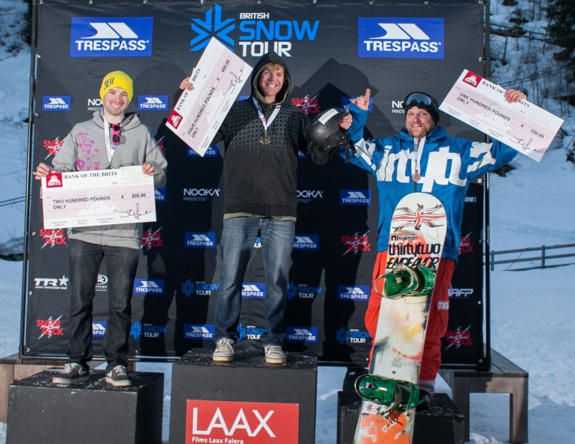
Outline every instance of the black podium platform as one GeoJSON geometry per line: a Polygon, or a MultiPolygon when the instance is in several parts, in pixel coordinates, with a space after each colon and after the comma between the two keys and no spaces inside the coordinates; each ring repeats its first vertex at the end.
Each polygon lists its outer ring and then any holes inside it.
{"type": "Polygon", "coordinates": [[[248,437],[250,443],[315,444],[315,420],[317,377],[317,357],[288,352],[286,365],[269,365],[264,362],[263,348],[257,344],[246,342],[236,346],[235,359],[230,363],[214,363],[211,358],[212,352],[208,350],[191,350],[173,365],[170,428],[170,443],[223,442],[240,443],[248,437]]]}
{"type": "Polygon", "coordinates": [[[52,378],[58,371],[48,370],[11,384],[9,390],[9,403],[7,429],[7,444],[28,444],[32,443],[53,444],[79,443],[84,444],[160,444],[162,436],[163,392],[163,383],[164,375],[160,373],[129,373],[134,383],[129,387],[115,388],[105,383],[105,371],[91,371],[89,381],[66,386],[52,384],[52,378]]]}
{"type": "MultiPolygon", "coordinates": [[[[413,440],[413,444],[463,444],[464,426],[464,415],[458,412],[454,404],[446,394],[435,394],[432,399],[431,409],[416,413],[413,440]]],[[[352,444],[361,404],[361,400],[355,392],[342,391],[338,392],[338,444],[352,444]]]]}

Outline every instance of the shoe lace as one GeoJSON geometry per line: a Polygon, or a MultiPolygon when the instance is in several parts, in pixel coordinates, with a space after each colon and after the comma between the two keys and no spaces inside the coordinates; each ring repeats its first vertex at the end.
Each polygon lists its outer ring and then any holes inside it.
{"type": "Polygon", "coordinates": [[[233,343],[231,339],[227,338],[222,338],[217,341],[217,347],[220,348],[231,348],[233,343]]]}
{"type": "Polygon", "coordinates": [[[266,353],[271,354],[280,354],[282,353],[282,349],[281,346],[273,345],[271,346],[267,346],[266,349],[266,353]]]}
{"type": "Polygon", "coordinates": [[[66,363],[64,367],[63,373],[69,373],[75,370],[75,368],[79,365],[75,363],[66,363]]]}
{"type": "Polygon", "coordinates": [[[119,366],[115,366],[112,371],[116,376],[127,376],[127,371],[125,367],[121,365],[117,365],[119,366]]]}

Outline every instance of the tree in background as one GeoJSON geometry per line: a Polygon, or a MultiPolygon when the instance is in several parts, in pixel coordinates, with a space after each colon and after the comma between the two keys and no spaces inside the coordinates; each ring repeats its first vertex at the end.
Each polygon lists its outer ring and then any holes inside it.
{"type": "Polygon", "coordinates": [[[555,59],[568,65],[571,76],[567,81],[571,81],[575,80],[575,5],[573,0],[550,0],[547,8],[548,24],[547,31],[553,42],[564,49],[554,54],[555,59]]]}

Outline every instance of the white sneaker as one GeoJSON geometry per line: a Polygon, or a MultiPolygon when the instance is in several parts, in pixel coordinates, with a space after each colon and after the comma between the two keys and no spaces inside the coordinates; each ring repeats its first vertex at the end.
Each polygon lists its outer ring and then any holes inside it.
{"type": "Polygon", "coordinates": [[[234,351],[233,347],[234,341],[229,338],[221,338],[216,341],[216,347],[212,357],[212,360],[216,362],[232,362],[234,355],[234,351]]]}
{"type": "Polygon", "coordinates": [[[66,363],[63,370],[59,373],[53,377],[52,382],[55,384],[68,384],[88,381],[89,377],[89,370],[88,366],[78,363],[73,362],[71,363],[66,363]]]}
{"type": "Polygon", "coordinates": [[[264,347],[265,353],[265,362],[268,364],[286,364],[286,356],[281,346],[277,345],[269,345],[264,347]]]}
{"type": "Polygon", "coordinates": [[[116,387],[122,387],[131,386],[132,382],[128,375],[126,367],[123,365],[118,365],[106,370],[106,383],[116,387]]]}

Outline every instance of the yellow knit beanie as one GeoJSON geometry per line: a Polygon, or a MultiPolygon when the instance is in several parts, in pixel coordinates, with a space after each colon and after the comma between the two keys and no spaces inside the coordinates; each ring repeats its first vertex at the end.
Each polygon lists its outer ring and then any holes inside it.
{"type": "Polygon", "coordinates": [[[127,93],[128,97],[128,103],[130,103],[133,95],[133,81],[129,75],[122,71],[114,71],[109,73],[103,78],[100,90],[100,98],[103,100],[107,92],[112,89],[116,87],[120,87],[127,93]]]}

